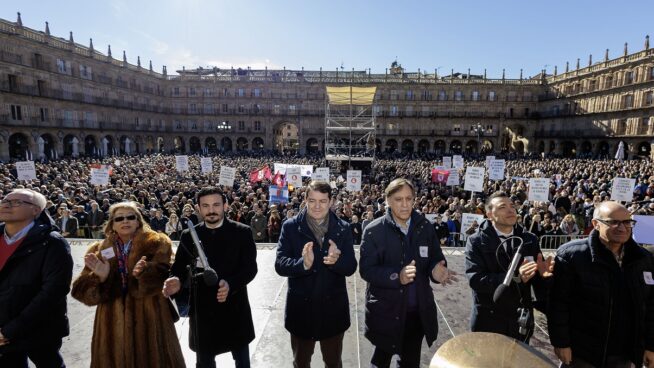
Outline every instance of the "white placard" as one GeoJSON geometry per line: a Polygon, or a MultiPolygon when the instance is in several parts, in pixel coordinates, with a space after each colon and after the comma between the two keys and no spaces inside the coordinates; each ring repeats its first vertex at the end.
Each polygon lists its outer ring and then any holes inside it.
{"type": "Polygon", "coordinates": [[[432,224],[436,223],[435,222],[436,216],[438,216],[438,214],[424,214],[425,218],[432,224]]]}
{"type": "Polygon", "coordinates": [[[329,168],[327,167],[322,167],[320,168],[316,168],[316,169],[311,176],[312,180],[329,182],[329,168]]]}
{"type": "Polygon", "coordinates": [[[289,185],[291,185],[296,188],[302,187],[302,179],[301,168],[297,166],[290,166],[292,167],[287,167],[286,172],[286,180],[289,185]]]}
{"type": "Polygon", "coordinates": [[[485,171],[484,167],[467,167],[465,174],[464,185],[464,190],[468,191],[477,192],[483,192],[483,186],[485,171]]]}
{"type": "Polygon", "coordinates": [[[446,169],[450,169],[452,166],[452,157],[450,156],[444,156],[442,161],[443,165],[446,169]]]}
{"type": "Polygon", "coordinates": [[[637,222],[633,230],[633,237],[635,241],[641,244],[645,244],[654,245],[654,216],[634,215],[633,219],[637,221],[637,222]]]}
{"type": "Polygon", "coordinates": [[[464,161],[462,156],[460,155],[454,155],[453,158],[452,162],[452,166],[453,168],[462,169],[464,166],[464,161]]]}
{"type": "Polygon", "coordinates": [[[287,167],[288,166],[290,165],[279,163],[274,163],[274,170],[273,175],[280,173],[285,176],[287,167]]]}
{"type": "Polygon", "coordinates": [[[528,200],[532,201],[549,202],[549,195],[550,179],[546,178],[530,178],[529,183],[528,200]]]}
{"type": "Polygon", "coordinates": [[[28,181],[36,179],[36,173],[35,166],[33,161],[22,161],[14,163],[17,171],[17,180],[23,180],[28,181]]]}
{"type": "Polygon", "coordinates": [[[451,169],[450,171],[449,169],[449,175],[447,179],[446,185],[449,186],[456,186],[460,185],[460,176],[459,171],[455,169],[451,169]]]}
{"type": "Polygon", "coordinates": [[[213,171],[213,167],[212,158],[208,157],[201,157],[201,172],[207,174],[205,173],[210,173],[213,171]]]}
{"type": "Polygon", "coordinates": [[[360,191],[361,189],[361,170],[348,170],[347,173],[347,178],[346,189],[352,191],[360,191]]]}
{"type": "Polygon", "coordinates": [[[189,170],[188,157],[189,156],[183,155],[181,156],[175,156],[176,164],[176,170],[179,172],[184,172],[189,170]]]}
{"type": "Polygon", "coordinates": [[[489,180],[504,180],[505,178],[505,160],[503,159],[494,159],[490,161],[489,166],[489,180]]]}
{"type": "Polygon", "coordinates": [[[304,177],[311,177],[313,173],[313,165],[300,165],[301,169],[301,176],[304,177]]]}
{"type": "Polygon", "coordinates": [[[109,177],[110,177],[108,168],[104,168],[98,169],[93,167],[90,171],[91,177],[89,182],[93,185],[107,186],[109,182],[109,177]]]}
{"type": "Polygon", "coordinates": [[[486,156],[486,168],[489,169],[490,169],[490,167],[491,161],[495,160],[495,156],[486,156]]]}
{"type": "Polygon", "coordinates": [[[621,178],[617,177],[613,179],[611,194],[611,201],[620,201],[631,202],[633,198],[633,193],[635,186],[635,179],[625,178],[621,178]]]}
{"type": "Polygon", "coordinates": [[[229,167],[225,166],[221,166],[220,170],[219,179],[219,185],[225,185],[223,186],[233,187],[234,181],[235,180],[236,168],[229,167]]]}
{"type": "Polygon", "coordinates": [[[479,214],[463,213],[461,220],[461,229],[460,240],[466,240],[468,235],[467,236],[466,231],[470,229],[475,221],[477,222],[477,225],[481,225],[482,221],[484,220],[484,216],[479,214]]]}

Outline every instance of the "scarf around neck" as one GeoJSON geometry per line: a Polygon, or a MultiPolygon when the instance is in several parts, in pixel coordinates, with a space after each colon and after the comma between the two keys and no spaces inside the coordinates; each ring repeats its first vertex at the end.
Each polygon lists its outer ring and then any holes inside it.
{"type": "Polygon", "coordinates": [[[308,225],[314,236],[318,242],[320,247],[322,247],[325,234],[327,233],[329,225],[329,211],[324,220],[320,223],[307,214],[306,216],[308,225]]]}

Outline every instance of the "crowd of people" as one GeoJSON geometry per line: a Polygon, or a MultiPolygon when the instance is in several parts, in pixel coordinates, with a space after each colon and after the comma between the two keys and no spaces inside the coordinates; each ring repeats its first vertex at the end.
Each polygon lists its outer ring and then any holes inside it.
{"type": "MultiPolygon", "coordinates": [[[[432,170],[440,160],[378,158],[363,178],[361,190],[349,191],[340,168],[333,167],[329,181],[309,180],[290,191],[287,201],[270,200],[279,197],[281,175],[250,175],[276,163],[327,167],[318,157],[213,156],[213,167],[236,167],[234,184],[220,187],[217,173],[200,173],[200,156],[189,156],[190,170],[178,171],[173,155],[66,160],[37,163],[38,179],[19,183],[11,163],[0,168],[2,191],[0,211],[0,301],[6,308],[0,310],[0,366],[26,367],[28,357],[39,367],[65,367],[59,348],[69,332],[66,305],[67,295],[97,309],[91,344],[91,366],[186,366],[173,324],[179,317],[171,298],[189,303],[190,330],[189,347],[197,353],[197,367],[215,368],[215,355],[231,352],[237,367],[250,367],[249,343],[256,337],[246,287],[258,273],[256,241],[277,243],[275,271],[288,280],[284,326],[289,333],[294,367],[310,367],[315,344],[319,342],[326,367],[342,367],[343,338],[350,325],[346,279],[358,271],[366,283],[364,335],[375,347],[370,366],[389,367],[394,355],[399,355],[400,366],[419,367],[423,340],[431,347],[439,334],[433,284],[447,285],[458,281],[458,274],[450,269],[440,246],[448,245],[451,232],[466,232],[465,275],[473,295],[470,323],[471,332],[494,332],[528,344],[535,328],[534,308],[546,313],[551,344],[563,367],[654,367],[654,257],[632,239],[633,215],[653,213],[654,178],[650,161],[633,161],[550,159],[508,160],[505,180],[484,180],[484,191],[472,194],[461,187],[432,182],[432,170]],[[73,262],[66,237],[95,238],[85,254],[83,270],[72,279],[73,262]],[[562,234],[569,236],[588,233],[587,237],[562,244],[555,258],[542,255],[538,236],[562,234]],[[634,179],[633,200],[625,205],[610,200],[612,183],[618,177],[634,179]],[[531,177],[551,178],[547,202],[529,202],[527,185],[531,177]],[[110,185],[90,186],[90,168],[100,165],[112,171],[110,185]],[[459,220],[466,212],[485,216],[483,221],[464,230],[459,220]],[[180,239],[174,258],[172,239],[180,239]],[[360,243],[358,260],[353,246],[360,243]]],[[[480,158],[470,157],[465,164],[476,167],[486,165],[480,158]]]]}
{"type": "MultiPolygon", "coordinates": [[[[173,240],[178,240],[189,219],[196,223],[200,220],[194,197],[201,186],[217,184],[220,166],[236,167],[236,178],[233,187],[224,187],[231,203],[226,217],[251,226],[256,242],[277,242],[283,222],[298,213],[304,200],[304,191],[301,187],[290,191],[287,203],[270,202],[268,188],[271,179],[250,183],[250,172],[265,165],[274,171],[274,163],[312,165],[316,168],[331,166],[322,156],[312,155],[295,156],[253,153],[212,156],[214,173],[202,174],[200,170],[200,156],[189,156],[189,171],[177,172],[173,155],[124,156],[118,157],[69,159],[36,163],[37,179],[30,182],[17,181],[15,168],[12,163],[0,165],[0,195],[16,188],[32,188],[44,194],[48,200],[47,209],[66,238],[103,238],[102,229],[110,204],[126,200],[136,201],[144,217],[154,231],[165,233],[173,240]],[[111,165],[110,183],[106,186],[90,185],[90,166],[111,165]]],[[[463,190],[463,178],[460,186],[446,186],[431,182],[431,169],[442,164],[442,156],[410,156],[397,159],[397,154],[384,154],[374,161],[370,170],[364,171],[362,191],[354,192],[345,190],[345,173],[332,163],[330,170],[332,187],[336,198],[334,210],[337,216],[350,224],[356,244],[360,243],[363,228],[374,219],[382,216],[385,211],[383,189],[395,176],[407,178],[416,184],[417,196],[414,206],[419,212],[436,215],[431,217],[448,245],[462,245],[453,234],[469,231],[461,228],[462,213],[484,214],[483,202],[490,193],[499,190],[507,191],[518,208],[518,222],[534,235],[565,235],[576,236],[588,234],[593,211],[597,203],[610,198],[613,177],[635,178],[634,198],[628,207],[633,214],[650,215],[654,212],[654,172],[654,166],[650,160],[632,160],[628,161],[529,157],[516,159],[506,156],[506,180],[485,180],[484,192],[472,194],[463,190]],[[528,177],[550,177],[550,202],[527,201],[528,177]]],[[[465,166],[485,167],[485,156],[472,156],[465,159],[465,166]]],[[[311,178],[304,177],[305,184],[311,178]]]]}

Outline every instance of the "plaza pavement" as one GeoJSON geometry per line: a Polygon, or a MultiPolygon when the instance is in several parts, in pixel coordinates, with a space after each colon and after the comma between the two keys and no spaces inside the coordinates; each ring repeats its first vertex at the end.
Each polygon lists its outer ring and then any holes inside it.
{"type": "MultiPolygon", "coordinates": [[[[290,337],[283,325],[286,288],[286,279],[277,275],[274,269],[275,247],[271,244],[259,244],[257,258],[259,270],[253,282],[248,285],[248,290],[253,316],[256,338],[250,345],[251,363],[252,367],[292,367],[290,337]]],[[[444,287],[433,283],[438,310],[439,333],[437,341],[430,348],[423,341],[422,356],[423,366],[427,366],[439,346],[454,336],[468,331],[469,318],[471,302],[471,294],[463,273],[464,258],[462,249],[445,249],[449,267],[460,274],[459,281],[453,286],[444,287]]],[[[343,350],[343,366],[349,368],[368,367],[373,348],[364,335],[364,297],[366,284],[361,278],[358,271],[347,280],[352,325],[345,335],[343,350]]],[[[83,305],[69,296],[68,300],[71,331],[70,336],[64,339],[62,352],[68,368],[77,368],[88,367],[90,363],[90,348],[95,308],[83,305]]],[[[531,341],[532,346],[554,359],[546,333],[545,320],[542,315],[537,315],[537,325],[534,337],[531,341]]],[[[182,318],[176,325],[178,334],[188,367],[195,367],[195,355],[188,347],[188,318],[182,318]]],[[[83,266],[83,256],[86,249],[85,242],[71,241],[72,254],[75,262],[74,277],[79,274],[83,266]]],[[[217,356],[217,367],[235,367],[230,353],[217,356]]],[[[312,363],[312,367],[323,367],[319,345],[317,344],[312,363]]]]}

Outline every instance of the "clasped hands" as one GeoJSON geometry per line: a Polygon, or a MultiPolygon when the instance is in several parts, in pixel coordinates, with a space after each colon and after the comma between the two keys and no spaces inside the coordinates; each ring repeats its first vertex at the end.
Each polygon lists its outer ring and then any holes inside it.
{"type": "MultiPolygon", "coordinates": [[[[330,239],[328,242],[329,243],[328,254],[327,256],[323,257],[323,263],[326,265],[334,265],[338,260],[340,256],[341,252],[338,248],[335,242],[330,239]]],[[[314,259],[313,246],[313,242],[309,242],[304,245],[302,252],[304,270],[309,270],[313,265],[314,259]]]]}

